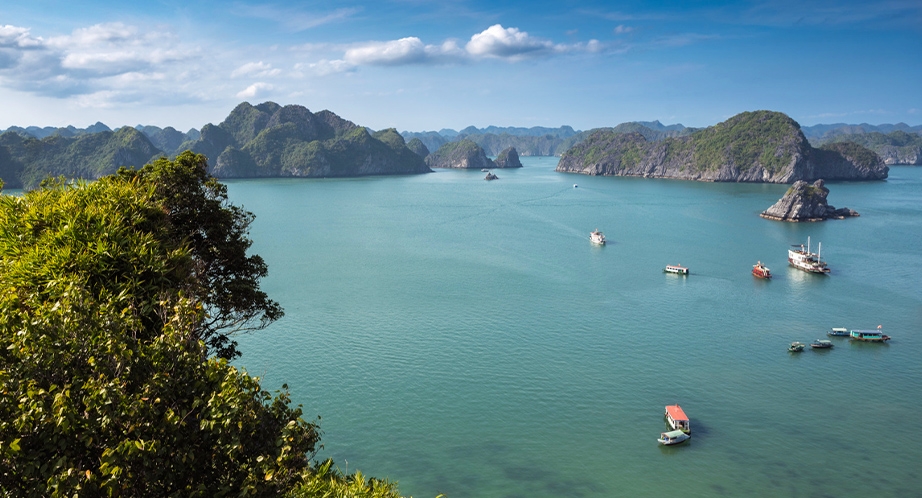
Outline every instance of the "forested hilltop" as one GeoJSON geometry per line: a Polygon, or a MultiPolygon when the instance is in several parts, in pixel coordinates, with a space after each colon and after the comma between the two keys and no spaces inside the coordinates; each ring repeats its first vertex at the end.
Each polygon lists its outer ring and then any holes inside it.
{"type": "Polygon", "coordinates": [[[829,133],[818,139],[812,139],[811,142],[818,145],[847,142],[857,144],[867,148],[878,154],[887,165],[922,165],[922,136],[917,132],[908,132],[900,130],[896,130],[885,134],[877,131],[873,131],[865,133],[829,133]]]}
{"type": "Polygon", "coordinates": [[[205,124],[200,131],[192,130],[184,134],[171,128],[141,127],[123,127],[113,132],[98,122],[94,131],[60,128],[41,138],[31,134],[44,134],[49,129],[31,128],[13,128],[0,135],[0,177],[8,188],[32,188],[48,176],[94,179],[113,173],[121,166],[140,166],[161,156],[174,157],[186,149],[206,155],[214,175],[221,178],[292,176],[313,177],[334,177],[423,173],[431,171],[419,156],[409,149],[401,136],[393,129],[372,132],[329,111],[311,112],[302,105],[281,106],[270,101],[255,106],[245,102],[238,105],[221,124],[205,124]]]}
{"type": "Polygon", "coordinates": [[[810,145],[796,122],[784,114],[770,111],[743,112],[714,126],[696,130],[685,136],[669,137],[652,142],[639,132],[621,133],[611,130],[599,130],[566,152],[557,166],[557,171],[597,175],[655,177],[707,181],[790,183],[799,180],[812,181],[819,178],[827,180],[869,180],[886,178],[889,169],[878,155],[864,147],[850,142],[831,143],[816,149],[810,145]]]}

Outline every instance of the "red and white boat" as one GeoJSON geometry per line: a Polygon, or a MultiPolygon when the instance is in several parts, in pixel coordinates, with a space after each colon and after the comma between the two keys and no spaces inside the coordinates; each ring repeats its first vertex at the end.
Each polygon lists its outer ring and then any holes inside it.
{"type": "Polygon", "coordinates": [[[752,274],[756,277],[766,279],[772,278],[769,267],[764,266],[759,260],[756,265],[753,265],[752,274]]]}
{"type": "Polygon", "coordinates": [[[667,405],[665,408],[665,416],[668,426],[674,430],[679,430],[689,435],[691,432],[689,419],[683,410],[679,405],[667,405]]]}

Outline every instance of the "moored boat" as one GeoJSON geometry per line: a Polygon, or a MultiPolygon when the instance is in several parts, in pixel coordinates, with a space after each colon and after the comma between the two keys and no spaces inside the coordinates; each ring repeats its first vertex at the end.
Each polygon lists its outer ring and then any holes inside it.
{"type": "Polygon", "coordinates": [[[682,443],[689,440],[691,436],[680,430],[673,430],[675,431],[662,432],[660,437],[657,441],[663,445],[674,445],[682,443]]]}
{"type": "Polygon", "coordinates": [[[827,336],[849,336],[849,330],[846,328],[832,328],[831,330],[827,332],[827,336]]]}
{"type": "Polygon", "coordinates": [[[810,344],[811,348],[816,349],[826,349],[833,348],[833,344],[831,341],[827,340],[816,339],[810,344]]]}
{"type": "Polygon", "coordinates": [[[595,244],[604,245],[606,241],[604,234],[597,229],[590,233],[590,241],[595,244]]]}
{"type": "Polygon", "coordinates": [[[771,274],[770,269],[762,264],[759,260],[756,265],[753,265],[752,273],[755,277],[766,279],[770,279],[772,275],[771,274]]]}
{"type": "Polygon", "coordinates": [[[689,275],[689,269],[680,265],[668,265],[664,268],[664,272],[682,275],[689,275]]]}
{"type": "Polygon", "coordinates": [[[826,263],[821,260],[821,242],[817,253],[811,253],[810,240],[808,236],[808,242],[806,248],[801,244],[796,244],[791,246],[788,251],[788,261],[794,267],[803,271],[811,273],[828,274],[830,271],[826,263]]]}
{"type": "Polygon", "coordinates": [[[691,432],[689,419],[683,410],[679,405],[667,405],[665,408],[665,420],[671,429],[681,431],[689,435],[691,432]]]}
{"type": "Polygon", "coordinates": [[[804,351],[805,347],[805,344],[796,341],[791,343],[788,349],[791,352],[800,352],[804,351]]]}
{"type": "Polygon", "coordinates": [[[877,330],[851,330],[849,334],[852,340],[867,342],[884,342],[890,340],[890,336],[882,333],[882,328],[879,324],[877,330]]]}

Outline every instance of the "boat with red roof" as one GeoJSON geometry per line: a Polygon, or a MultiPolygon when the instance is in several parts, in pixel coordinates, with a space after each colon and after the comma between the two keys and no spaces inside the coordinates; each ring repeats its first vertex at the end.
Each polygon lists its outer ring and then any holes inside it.
{"type": "Polygon", "coordinates": [[[770,279],[772,275],[771,274],[770,269],[762,264],[759,260],[756,265],[753,265],[752,274],[756,277],[766,279],[770,279]]]}
{"type": "Polygon", "coordinates": [[[686,434],[690,434],[691,432],[689,419],[681,407],[677,405],[669,405],[665,406],[665,416],[667,424],[674,430],[680,430],[686,434]]]}

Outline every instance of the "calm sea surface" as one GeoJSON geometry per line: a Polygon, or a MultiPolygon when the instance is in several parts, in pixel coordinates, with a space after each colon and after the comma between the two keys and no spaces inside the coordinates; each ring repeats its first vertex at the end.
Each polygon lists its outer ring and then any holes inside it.
{"type": "Polygon", "coordinates": [[[308,419],[321,414],[324,446],[318,457],[332,457],[341,470],[397,480],[403,495],[468,497],[738,496],[919,496],[922,488],[922,300],[922,167],[892,167],[887,182],[830,183],[829,203],[858,210],[860,218],[801,224],[768,221],[757,215],[784,195],[787,185],[729,184],[573,175],[554,172],[557,158],[524,158],[522,170],[497,170],[500,180],[486,183],[483,172],[443,170],[419,176],[311,180],[277,179],[228,182],[231,201],[255,213],[253,250],[265,258],[271,271],[262,287],[286,309],[286,316],[265,330],[241,337],[242,365],[271,391],[286,383],[308,419]],[[875,328],[880,324],[893,339],[889,344],[863,344],[836,337],[833,350],[787,353],[788,343],[823,338],[830,327],[875,328]],[[663,428],[663,406],[679,403],[691,417],[694,438],[685,446],[663,448],[655,442],[663,428]],[[808,235],[832,268],[831,276],[810,275],[788,267],[787,246],[807,242],[808,235]],[[775,278],[765,282],[749,274],[758,259],[771,268],[775,278]],[[692,271],[688,278],[662,273],[666,264],[682,264],[692,271]],[[610,244],[593,247],[587,235],[598,227],[610,244]]]}

